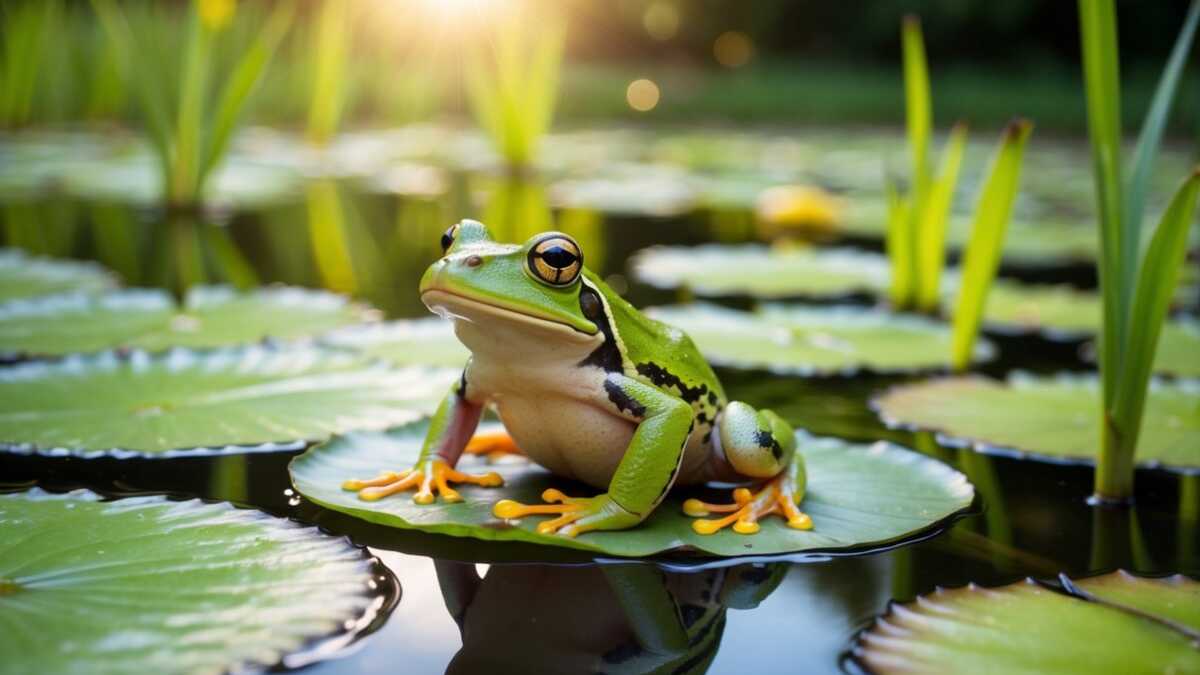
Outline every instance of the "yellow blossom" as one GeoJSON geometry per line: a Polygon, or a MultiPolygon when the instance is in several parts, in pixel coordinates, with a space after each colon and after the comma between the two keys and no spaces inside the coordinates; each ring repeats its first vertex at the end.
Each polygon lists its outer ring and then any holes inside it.
{"type": "Polygon", "coordinates": [[[832,231],[839,223],[843,208],[842,201],[818,187],[803,185],[789,185],[770,188],[760,194],[756,208],[761,233],[769,237],[791,229],[825,232],[832,231]]]}
{"type": "Polygon", "coordinates": [[[199,16],[204,26],[210,30],[215,31],[221,30],[229,23],[236,11],[236,0],[196,0],[199,16]]]}

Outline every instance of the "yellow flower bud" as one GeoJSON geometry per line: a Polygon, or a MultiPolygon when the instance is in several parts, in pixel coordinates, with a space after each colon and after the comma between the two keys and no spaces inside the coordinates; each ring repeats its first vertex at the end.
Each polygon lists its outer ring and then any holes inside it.
{"type": "Polygon", "coordinates": [[[230,21],[236,11],[236,0],[196,0],[199,16],[204,26],[213,31],[218,31],[224,28],[230,21]]]}

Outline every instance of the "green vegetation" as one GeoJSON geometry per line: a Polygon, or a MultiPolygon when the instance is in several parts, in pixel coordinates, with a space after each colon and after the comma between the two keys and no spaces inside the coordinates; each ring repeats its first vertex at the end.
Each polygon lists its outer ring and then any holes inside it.
{"type": "Polygon", "coordinates": [[[0,128],[22,126],[32,121],[34,97],[47,49],[47,43],[52,37],[52,32],[61,12],[60,4],[53,0],[42,2],[9,2],[0,7],[0,128]]]}
{"type": "Polygon", "coordinates": [[[1141,224],[1147,189],[1163,133],[1200,16],[1200,1],[1194,1],[1164,71],[1138,140],[1132,165],[1124,167],[1121,162],[1120,82],[1115,10],[1113,0],[1079,0],[1083,63],[1101,245],[1098,268],[1104,315],[1098,347],[1102,385],[1101,444],[1095,479],[1096,497],[1105,500],[1127,500],[1133,496],[1133,468],[1157,343],[1177,283],[1187,247],[1187,236],[1200,188],[1200,170],[1195,171],[1179,188],[1144,249],[1141,224]]]}
{"type": "Polygon", "coordinates": [[[235,19],[235,4],[210,0],[193,0],[189,5],[181,32],[168,30],[161,8],[119,5],[113,0],[93,0],[92,4],[109,37],[111,45],[120,50],[120,63],[133,91],[159,165],[164,201],[171,206],[191,207],[203,200],[205,184],[224,156],[247,101],[291,23],[292,3],[278,2],[245,47],[237,51],[231,70],[217,74],[216,44],[235,19]],[[175,51],[182,51],[182,61],[172,57],[175,51]],[[213,82],[224,83],[214,91],[213,82]]]}
{"type": "Polygon", "coordinates": [[[326,144],[336,132],[343,111],[345,100],[345,69],[349,38],[350,0],[325,0],[319,8],[316,23],[313,29],[315,33],[315,61],[307,127],[307,136],[311,143],[326,144]]]}
{"type": "Polygon", "coordinates": [[[484,40],[470,50],[465,67],[466,91],[473,115],[511,169],[527,169],[535,159],[538,143],[549,129],[558,95],[559,74],[563,56],[565,25],[555,16],[535,18],[513,10],[498,18],[490,40],[484,40]]]}

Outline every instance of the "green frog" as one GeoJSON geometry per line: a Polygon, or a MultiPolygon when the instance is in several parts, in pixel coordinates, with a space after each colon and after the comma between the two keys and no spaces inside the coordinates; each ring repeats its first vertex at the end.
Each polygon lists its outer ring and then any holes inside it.
{"type": "Polygon", "coordinates": [[[538,234],[522,245],[496,243],[480,222],[465,220],[450,227],[441,237],[444,256],[429,267],[420,283],[420,298],[430,310],[454,322],[456,336],[472,353],[461,377],[450,389],[432,419],[418,461],[413,468],[342,484],[367,501],[413,489],[418,505],[462,500],[453,483],[500,486],[503,479],[494,472],[474,476],[455,468],[462,454],[519,452],[559,476],[583,482],[605,491],[597,495],[572,497],[552,488],[543,493],[544,504],[527,505],[504,499],[494,504],[493,515],[504,520],[539,515],[555,516],[538,524],[538,532],[572,537],[591,530],[620,530],[636,526],[658,507],[673,487],[716,481],[741,484],[728,504],[712,504],[689,498],[682,506],[699,534],[711,534],[730,526],[741,535],[759,532],[759,520],[772,513],[782,516],[791,529],[812,529],[812,519],[798,509],[805,494],[806,472],[791,426],[773,412],[728,399],[716,375],[686,334],[642,314],[584,266],[584,252],[573,238],[557,231],[538,234]],[[474,436],[482,413],[490,405],[505,427],[505,435],[474,436]]]}

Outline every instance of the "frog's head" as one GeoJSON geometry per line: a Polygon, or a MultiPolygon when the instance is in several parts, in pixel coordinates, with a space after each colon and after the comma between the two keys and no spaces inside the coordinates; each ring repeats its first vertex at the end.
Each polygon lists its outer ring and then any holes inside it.
{"type": "Polygon", "coordinates": [[[420,282],[421,299],[430,310],[441,315],[480,324],[515,322],[561,331],[582,339],[590,339],[598,334],[600,328],[586,314],[601,311],[594,289],[584,283],[583,252],[571,237],[555,231],[536,235],[522,245],[503,244],[493,241],[483,223],[465,219],[450,228],[441,236],[444,256],[429,267],[420,282]]]}

